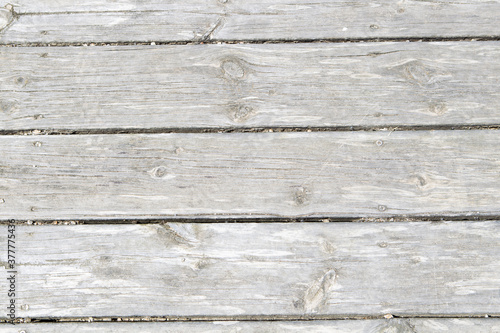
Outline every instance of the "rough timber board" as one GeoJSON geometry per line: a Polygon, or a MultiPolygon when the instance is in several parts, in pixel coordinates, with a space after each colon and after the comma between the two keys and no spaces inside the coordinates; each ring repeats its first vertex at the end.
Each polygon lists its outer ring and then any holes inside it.
{"type": "Polygon", "coordinates": [[[357,43],[335,44],[223,45],[89,47],[72,47],[0,48],[2,63],[0,70],[0,130],[38,129],[154,128],[161,127],[195,128],[200,127],[334,126],[461,125],[500,124],[500,80],[500,42],[447,42],[443,43],[357,43]]]}
{"type": "MultiPolygon", "coordinates": [[[[500,307],[499,291],[500,275],[500,225],[498,221],[476,222],[311,223],[181,223],[134,225],[18,226],[16,232],[18,282],[17,317],[195,316],[325,315],[347,316],[392,315],[498,315],[500,307]]],[[[1,241],[5,245],[6,226],[2,226],[1,241]]]]}
{"type": "Polygon", "coordinates": [[[2,218],[29,219],[60,219],[222,217],[283,217],[328,216],[343,217],[408,215],[496,215],[500,210],[500,130],[470,130],[464,131],[344,132],[185,134],[141,134],[54,136],[0,136],[0,152],[2,159],[0,185],[2,189],[0,211],[2,218]]]}
{"type": "Polygon", "coordinates": [[[429,1],[398,1],[394,0],[360,1],[321,0],[313,2],[301,2],[286,0],[265,0],[235,1],[229,0],[189,1],[113,1],[105,0],[80,3],[73,1],[39,1],[21,0],[14,3],[14,11],[22,15],[13,15],[6,9],[1,14],[0,27],[4,27],[0,43],[55,42],[169,41],[173,40],[196,41],[205,39],[252,40],[285,40],[339,38],[417,37],[498,36],[500,32],[498,21],[500,6],[499,0],[429,1]]]}
{"type": "MultiPolygon", "coordinates": [[[[28,332],[46,333],[89,332],[104,332],[127,333],[135,332],[150,333],[180,333],[191,332],[196,333],[200,332],[207,333],[232,333],[236,332],[255,333],[269,332],[278,333],[298,332],[319,333],[438,333],[462,332],[473,333],[500,333],[500,321],[496,319],[392,319],[390,320],[345,320],[323,321],[310,321],[246,322],[241,321],[191,322],[129,323],[71,323],[43,324],[17,324],[16,329],[28,332]]],[[[12,326],[0,326],[0,333],[12,333],[12,326]]]]}

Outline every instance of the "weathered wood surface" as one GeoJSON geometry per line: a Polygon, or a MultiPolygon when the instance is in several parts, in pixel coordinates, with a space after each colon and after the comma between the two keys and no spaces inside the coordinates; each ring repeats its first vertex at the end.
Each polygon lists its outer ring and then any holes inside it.
{"type": "Polygon", "coordinates": [[[500,210],[500,131],[494,130],[450,131],[352,132],[331,132],[188,134],[135,134],[59,136],[0,136],[2,202],[0,206],[2,218],[29,219],[145,218],[218,217],[292,217],[315,216],[353,217],[364,216],[374,217],[406,214],[427,215],[460,215],[497,214],[500,210]]]}
{"type": "Polygon", "coordinates": [[[500,80],[500,42],[448,42],[444,43],[363,43],[339,44],[222,45],[158,46],[0,48],[2,63],[0,70],[0,129],[8,130],[29,129],[62,129],[194,127],[339,126],[484,125],[500,123],[500,80]]]}
{"type": "Polygon", "coordinates": [[[41,1],[20,0],[14,3],[14,14],[7,8],[1,14],[0,26],[3,30],[0,43],[53,42],[102,42],[125,41],[197,41],[209,39],[246,40],[281,40],[346,38],[413,37],[498,36],[500,32],[498,21],[500,13],[500,4],[499,0],[429,1],[407,1],[385,0],[357,1],[323,0],[312,2],[301,2],[286,0],[275,0],[229,1],[225,0],[195,1],[135,1],[129,0],[117,1],[105,0],[86,2],[45,0],[41,1]]]}
{"type": "MultiPolygon", "coordinates": [[[[323,333],[437,333],[441,332],[494,333],[500,333],[500,320],[496,319],[392,319],[390,320],[351,320],[317,321],[242,322],[232,321],[204,322],[132,323],[77,323],[37,324],[21,324],[14,327],[20,331],[43,333],[92,332],[105,332],[128,333],[132,332],[155,333],[183,333],[187,332],[220,333],[248,332],[253,333],[270,332],[277,333],[300,332],[323,333]]],[[[0,333],[12,333],[12,326],[0,326],[0,333]]]]}
{"type": "MultiPolygon", "coordinates": [[[[500,261],[492,259],[500,256],[500,223],[496,221],[482,222],[304,223],[181,223],[134,225],[18,226],[16,233],[18,272],[17,317],[157,316],[247,316],[272,315],[321,315],[356,316],[393,314],[398,315],[500,315],[500,261]]],[[[1,241],[5,245],[6,226],[2,226],[1,241]]]]}

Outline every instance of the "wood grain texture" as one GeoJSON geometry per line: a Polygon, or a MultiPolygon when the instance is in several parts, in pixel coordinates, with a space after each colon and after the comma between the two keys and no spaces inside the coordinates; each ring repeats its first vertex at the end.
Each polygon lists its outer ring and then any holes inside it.
{"type": "MultiPolygon", "coordinates": [[[[197,316],[323,315],[351,316],[386,315],[500,315],[500,263],[497,259],[500,253],[500,223],[496,221],[485,222],[301,223],[181,223],[134,225],[18,226],[16,231],[17,291],[18,317],[197,316]]],[[[1,226],[1,243],[5,244],[6,226],[1,226]]]]}
{"type": "Polygon", "coordinates": [[[135,129],[164,127],[187,128],[310,126],[348,126],[477,125],[500,124],[500,88],[500,61],[500,42],[448,42],[444,43],[363,43],[339,44],[222,45],[158,46],[0,48],[0,130],[34,129],[95,129],[104,128],[135,129]]]}
{"type": "MultiPolygon", "coordinates": [[[[14,11],[19,15],[11,15],[10,24],[8,18],[1,21],[3,29],[0,43],[53,42],[102,42],[125,41],[198,41],[207,39],[248,40],[291,40],[302,39],[408,37],[498,36],[500,32],[498,21],[500,2],[496,0],[465,0],[460,2],[443,0],[423,1],[410,0],[406,1],[386,0],[356,1],[320,0],[313,2],[278,0],[229,1],[225,0],[187,1],[141,1],[125,0],[119,1],[103,0],[84,3],[51,0],[39,1],[20,0],[15,2],[14,11]]],[[[6,8],[4,16],[8,17],[9,12],[6,8]]]]}
{"type": "Polygon", "coordinates": [[[51,219],[223,217],[293,217],[316,216],[354,217],[365,216],[373,217],[411,214],[424,215],[462,215],[497,214],[500,210],[500,152],[498,148],[500,130],[471,130],[464,131],[350,132],[272,133],[87,135],[69,136],[0,136],[2,202],[0,206],[1,218],[30,219],[51,219]]]}
{"type": "MultiPolygon", "coordinates": [[[[321,321],[243,322],[232,321],[226,322],[187,322],[181,323],[175,322],[159,323],[83,323],[31,324],[20,324],[15,327],[19,330],[24,330],[28,333],[32,332],[43,333],[91,332],[105,332],[128,333],[134,332],[153,333],[183,333],[188,332],[219,333],[231,333],[238,332],[253,333],[270,332],[277,333],[300,332],[323,333],[436,333],[444,332],[493,333],[500,333],[500,320],[496,319],[393,319],[389,320],[354,320],[321,321]]],[[[0,333],[12,333],[12,327],[5,326],[0,326],[0,333]]]]}

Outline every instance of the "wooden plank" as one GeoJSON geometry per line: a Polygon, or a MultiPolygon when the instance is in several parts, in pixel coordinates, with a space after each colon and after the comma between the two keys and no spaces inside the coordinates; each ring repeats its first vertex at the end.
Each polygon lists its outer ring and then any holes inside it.
{"type": "MultiPolygon", "coordinates": [[[[157,316],[229,316],[296,315],[365,316],[390,314],[403,316],[434,315],[499,315],[500,261],[496,260],[500,254],[500,223],[496,221],[484,222],[404,222],[382,223],[351,222],[339,223],[175,223],[163,224],[18,226],[16,231],[17,291],[17,316],[22,318],[57,317],[157,316]]],[[[1,242],[5,244],[6,226],[2,226],[1,242]]],[[[2,292],[2,300],[8,296],[2,292]]]]}
{"type": "Polygon", "coordinates": [[[497,214],[500,210],[500,151],[498,147],[500,132],[496,130],[471,130],[467,131],[331,132],[189,134],[146,134],[51,136],[0,136],[2,202],[0,206],[2,218],[27,219],[62,219],[220,217],[297,217],[314,216],[357,217],[361,216],[378,217],[397,215],[458,215],[497,214]]]}
{"type": "Polygon", "coordinates": [[[499,74],[500,42],[449,42],[445,43],[363,43],[339,44],[224,45],[87,47],[0,48],[2,63],[0,70],[0,130],[38,129],[155,128],[161,127],[192,128],[294,126],[370,126],[427,125],[496,125],[500,123],[499,74]]]}
{"type": "MultiPolygon", "coordinates": [[[[242,322],[235,321],[195,322],[142,323],[90,323],[22,324],[15,326],[20,331],[46,333],[91,332],[105,332],[128,333],[132,332],[155,333],[169,333],[200,332],[207,333],[219,332],[223,333],[244,332],[254,333],[261,332],[286,333],[291,332],[330,333],[357,333],[361,332],[374,333],[394,332],[405,333],[431,333],[448,332],[489,333],[500,333],[500,320],[496,319],[392,319],[390,320],[349,320],[327,321],[312,321],[242,322]]],[[[0,333],[12,333],[12,327],[0,326],[0,333]]]]}
{"type": "Polygon", "coordinates": [[[1,27],[5,27],[0,42],[6,43],[47,42],[102,42],[125,41],[198,41],[206,39],[242,40],[280,40],[346,38],[377,38],[499,36],[498,17],[500,13],[500,4],[499,0],[429,1],[408,1],[382,0],[360,1],[320,0],[313,2],[299,2],[287,0],[255,0],[239,2],[223,0],[197,1],[142,1],[124,0],[120,1],[104,0],[81,3],[67,0],[61,1],[48,0],[40,1],[18,0],[13,9],[18,15],[13,14],[6,8],[2,14],[1,27]]]}

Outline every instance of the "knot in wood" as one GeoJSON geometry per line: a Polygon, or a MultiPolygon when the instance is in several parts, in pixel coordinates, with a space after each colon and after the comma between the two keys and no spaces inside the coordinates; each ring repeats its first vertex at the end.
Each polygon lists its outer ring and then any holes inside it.
{"type": "Polygon", "coordinates": [[[238,80],[243,79],[246,73],[245,68],[242,63],[238,60],[234,58],[222,60],[221,67],[224,75],[229,78],[234,80],[238,80]]]}
{"type": "Polygon", "coordinates": [[[431,86],[437,82],[437,77],[434,70],[418,61],[411,61],[404,66],[403,70],[403,74],[410,82],[415,83],[422,86],[431,86]]]}
{"type": "Polygon", "coordinates": [[[448,111],[446,103],[442,102],[430,102],[429,105],[429,111],[434,114],[437,115],[442,115],[446,113],[448,111]]]}
{"type": "Polygon", "coordinates": [[[252,107],[247,105],[234,105],[232,108],[231,113],[231,117],[233,121],[238,122],[243,122],[245,121],[253,115],[254,111],[252,107]]]}
{"type": "Polygon", "coordinates": [[[308,188],[301,186],[297,187],[296,187],[293,194],[293,198],[296,205],[303,206],[309,204],[311,192],[308,188]]]}
{"type": "Polygon", "coordinates": [[[162,179],[171,178],[173,177],[168,173],[168,168],[164,166],[159,166],[154,168],[148,172],[152,178],[158,179],[162,179]]]}
{"type": "Polygon", "coordinates": [[[25,87],[27,85],[28,81],[29,80],[24,77],[18,77],[15,79],[15,83],[21,87],[25,87]]]}
{"type": "Polygon", "coordinates": [[[11,114],[17,111],[18,111],[19,107],[18,102],[13,100],[3,100],[1,101],[0,102],[0,112],[6,113],[7,114],[11,114]]]}

